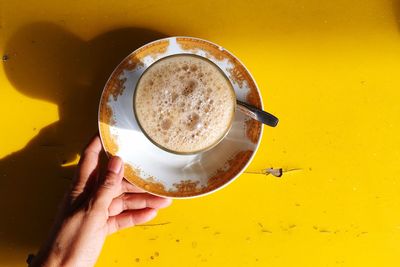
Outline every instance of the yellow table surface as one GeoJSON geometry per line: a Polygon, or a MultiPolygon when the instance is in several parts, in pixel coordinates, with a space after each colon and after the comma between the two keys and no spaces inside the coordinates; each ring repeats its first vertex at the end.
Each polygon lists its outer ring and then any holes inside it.
{"type": "Polygon", "coordinates": [[[70,1],[18,1],[0,0],[0,56],[7,55],[0,64],[0,110],[1,116],[0,149],[0,266],[24,266],[27,253],[36,251],[45,236],[82,147],[96,129],[96,112],[99,95],[110,72],[123,57],[143,43],[165,36],[186,35],[208,39],[225,47],[239,57],[253,74],[261,89],[265,108],[281,118],[278,128],[265,128],[262,143],[254,160],[245,173],[229,186],[209,196],[188,200],[178,200],[147,226],[140,226],[109,236],[96,266],[400,266],[400,22],[400,2],[382,0],[330,1],[326,0],[190,1],[169,0],[161,1],[70,1]],[[256,173],[270,166],[287,170],[281,178],[256,173]]]}

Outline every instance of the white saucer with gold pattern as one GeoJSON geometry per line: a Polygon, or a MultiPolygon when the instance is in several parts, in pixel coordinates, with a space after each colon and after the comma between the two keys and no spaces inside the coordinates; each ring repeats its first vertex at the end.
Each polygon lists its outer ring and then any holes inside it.
{"type": "Polygon", "coordinates": [[[180,155],[167,152],[152,143],[140,129],[133,113],[133,96],[138,80],[143,72],[156,61],[164,57],[177,54],[194,54],[208,59],[215,63],[226,75],[232,84],[238,99],[262,109],[261,96],[254,80],[246,68],[238,59],[225,49],[208,41],[191,37],[170,37],[146,44],[129,55],[120,63],[111,75],[104,88],[99,105],[98,121],[100,134],[105,151],[110,155],[118,155],[125,161],[125,178],[132,183],[150,193],[161,196],[176,198],[186,198],[204,195],[215,191],[227,185],[242,173],[253,157],[260,143],[262,134],[262,124],[237,111],[231,129],[224,139],[216,146],[209,150],[195,155],[180,155]]]}

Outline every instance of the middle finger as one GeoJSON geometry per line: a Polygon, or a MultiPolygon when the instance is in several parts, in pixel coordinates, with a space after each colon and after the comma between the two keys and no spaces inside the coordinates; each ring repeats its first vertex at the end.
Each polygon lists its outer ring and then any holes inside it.
{"type": "Polygon", "coordinates": [[[125,193],[114,199],[113,200],[109,207],[109,216],[114,216],[126,210],[132,210],[148,208],[158,209],[166,207],[170,205],[172,201],[171,199],[164,198],[156,196],[146,193],[125,193]]]}

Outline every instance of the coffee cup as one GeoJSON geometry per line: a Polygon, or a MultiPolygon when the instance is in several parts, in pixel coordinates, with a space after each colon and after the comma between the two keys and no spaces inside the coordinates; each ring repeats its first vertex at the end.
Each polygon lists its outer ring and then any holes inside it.
{"type": "Polygon", "coordinates": [[[156,61],[143,72],[137,83],[133,99],[133,107],[135,116],[139,126],[144,134],[153,144],[166,151],[171,153],[185,155],[200,153],[211,149],[221,142],[228,133],[232,125],[236,109],[236,95],[230,80],[218,66],[210,60],[202,56],[191,54],[176,54],[164,57],[156,61]]]}

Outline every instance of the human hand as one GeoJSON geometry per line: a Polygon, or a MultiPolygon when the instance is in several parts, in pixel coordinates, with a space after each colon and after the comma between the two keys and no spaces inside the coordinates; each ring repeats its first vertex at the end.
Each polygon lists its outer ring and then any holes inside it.
{"type": "Polygon", "coordinates": [[[99,136],[95,136],[82,154],[72,186],[66,195],[49,238],[38,254],[31,262],[30,266],[93,266],[96,262],[105,240],[106,236],[124,228],[147,222],[155,217],[158,209],[171,205],[171,200],[151,195],[129,183],[123,179],[123,161],[118,157],[111,158],[108,163],[106,174],[99,176],[99,159],[102,148],[99,136]]]}

